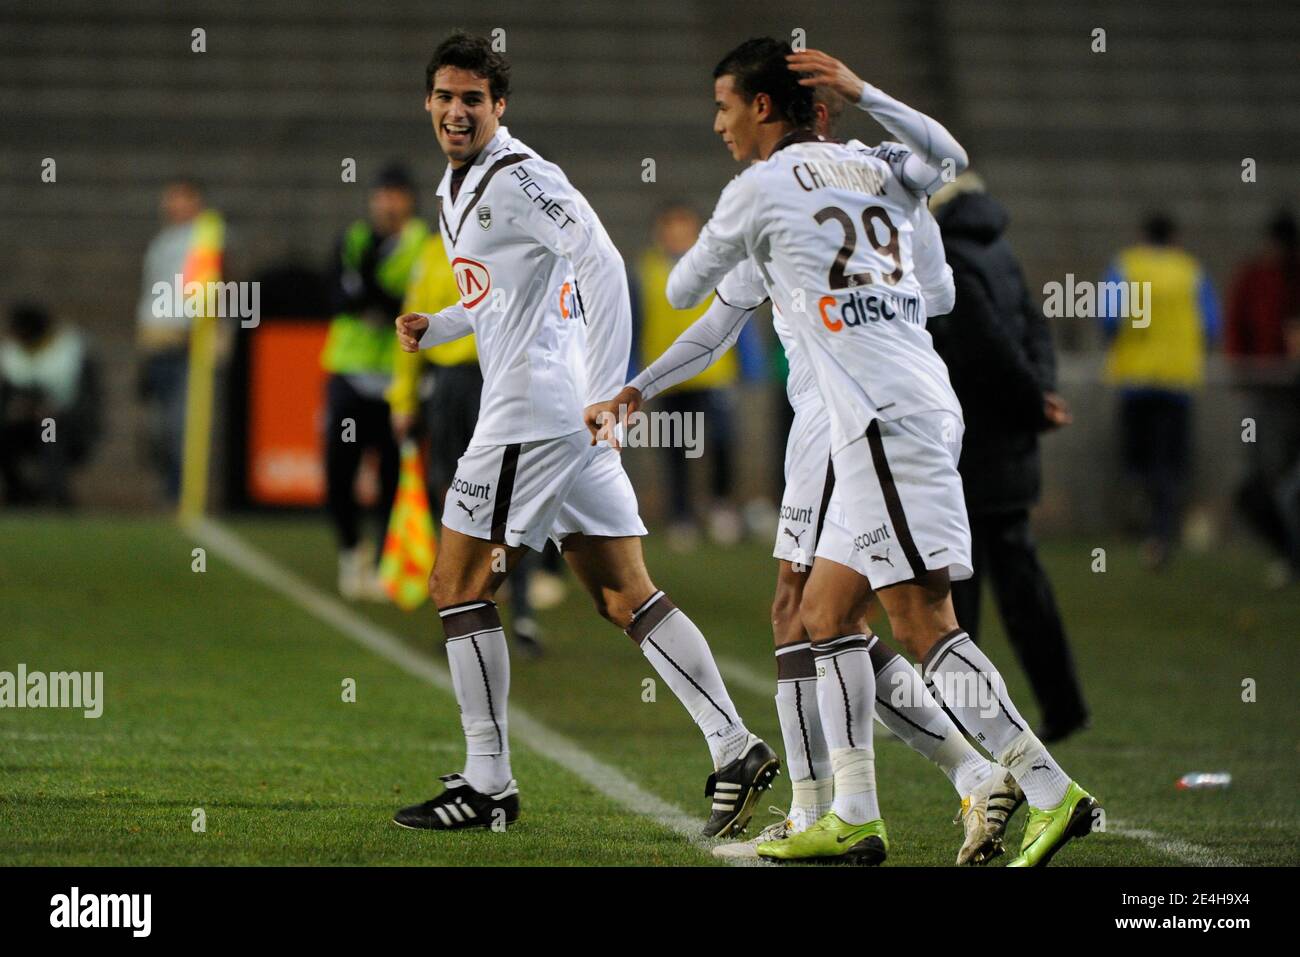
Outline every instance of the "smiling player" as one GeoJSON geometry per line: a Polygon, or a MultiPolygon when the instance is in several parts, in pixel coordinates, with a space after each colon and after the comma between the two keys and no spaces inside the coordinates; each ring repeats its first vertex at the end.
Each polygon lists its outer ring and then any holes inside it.
{"type": "Polygon", "coordinates": [[[583,407],[619,388],[630,356],[631,324],[625,266],[594,211],[557,166],[544,160],[500,124],[509,91],[509,64],[482,38],[457,33],[440,44],[426,72],[426,107],[448,166],[438,190],[440,225],[462,300],[435,315],[409,314],[397,318],[399,343],[408,353],[475,333],[484,377],[480,415],[473,438],[459,464],[443,511],[443,536],[429,586],[447,639],[447,653],[467,744],[465,771],[444,776],[445,790],[431,800],[400,810],[393,820],[406,827],[442,830],[510,823],[518,816],[519,800],[510,765],[507,724],[510,661],[493,596],[524,548],[539,549],[552,537],[604,617],[626,631],[696,721],[708,743],[715,770],[705,787],[713,802],[704,834],[736,834],[749,821],[758,792],[769,787],[780,766],[774,751],[747,730],[725,688],[704,637],[690,619],[650,580],[638,537],[645,534],[632,488],[614,449],[588,443],[583,407]]]}

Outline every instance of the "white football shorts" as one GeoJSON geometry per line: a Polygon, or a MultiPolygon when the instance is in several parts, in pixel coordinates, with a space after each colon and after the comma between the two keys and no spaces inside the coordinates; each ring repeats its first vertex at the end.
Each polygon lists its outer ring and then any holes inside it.
{"type": "Polygon", "coordinates": [[[959,417],[947,411],[920,412],[890,421],[874,420],[863,436],[834,454],[835,487],[816,554],[864,573],[874,590],[912,579],[929,570],[947,569],[952,581],[972,577],[970,529],[958,464],[964,427],[959,417]]]}
{"type": "Polygon", "coordinates": [[[819,554],[841,562],[866,576],[865,556],[844,545],[852,539],[843,527],[831,520],[842,511],[838,504],[835,477],[831,459],[830,427],[825,408],[818,393],[814,392],[794,402],[794,417],[787,442],[784,467],[785,483],[773,556],[806,569],[819,554]]]}
{"type": "Polygon", "coordinates": [[[830,434],[825,408],[817,394],[813,393],[807,401],[794,403],[794,415],[787,441],[784,462],[784,487],[773,557],[803,566],[810,566],[817,550],[817,542],[829,503],[833,485],[831,477],[830,434]]]}
{"type": "Polygon", "coordinates": [[[460,458],[444,504],[442,525],[469,536],[509,546],[521,545],[540,552],[549,537],[559,543],[570,533],[617,537],[646,535],[646,529],[639,516],[636,498],[617,451],[604,444],[592,446],[586,429],[556,438],[508,445],[471,445],[460,458]]]}

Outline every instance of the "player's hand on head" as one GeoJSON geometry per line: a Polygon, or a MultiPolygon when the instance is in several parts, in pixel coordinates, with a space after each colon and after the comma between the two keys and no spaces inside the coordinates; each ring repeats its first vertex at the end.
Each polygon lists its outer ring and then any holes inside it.
{"type": "Polygon", "coordinates": [[[857,102],[861,96],[865,85],[863,80],[858,76],[841,61],[821,51],[808,49],[787,55],[787,63],[791,70],[806,75],[799,80],[800,84],[806,86],[822,86],[827,87],[852,102],[857,102]]]}
{"type": "Polygon", "coordinates": [[[407,313],[396,318],[395,323],[399,344],[403,351],[410,353],[419,352],[419,341],[423,333],[428,327],[429,321],[426,316],[416,313],[407,313]]]}

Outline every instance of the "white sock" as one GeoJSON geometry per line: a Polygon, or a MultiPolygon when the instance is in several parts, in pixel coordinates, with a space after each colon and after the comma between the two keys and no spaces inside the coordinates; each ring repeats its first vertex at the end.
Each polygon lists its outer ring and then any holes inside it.
{"type": "Polygon", "coordinates": [[[872,647],[871,653],[876,669],[876,717],[892,732],[914,750],[938,765],[956,789],[959,797],[964,797],[992,773],[992,766],[969,742],[928,690],[917,671],[900,655],[886,651],[878,640],[872,647]]]}
{"type": "Polygon", "coordinates": [[[926,656],[923,676],[963,727],[1012,773],[1024,791],[1031,806],[1042,809],[1055,807],[1063,799],[1069,779],[1033,734],[1011,700],[998,670],[964,631],[958,631],[937,643],[926,656]]]}
{"type": "Polygon", "coordinates": [[[935,753],[933,759],[949,779],[959,798],[965,798],[1000,769],[997,765],[983,756],[971,745],[963,732],[950,722],[951,728],[950,735],[935,753]]]}
{"type": "Polygon", "coordinates": [[[823,730],[830,752],[834,777],[834,796],[832,808],[845,823],[861,824],[879,817],[874,775],[874,754],[872,747],[875,677],[869,653],[870,641],[864,634],[853,634],[813,644],[816,658],[818,701],[823,730]]]}
{"type": "Polygon", "coordinates": [[[738,757],[743,751],[749,735],[730,698],[704,636],[688,617],[675,606],[662,591],[658,591],[637,610],[626,633],[638,644],[659,675],[671,688],[706,737],[715,769],[719,768],[738,757]]]}
{"type": "Polygon", "coordinates": [[[809,641],[777,648],[776,653],[778,679],[775,699],[784,745],[787,772],[793,782],[830,780],[833,772],[822,728],[817,700],[817,683],[814,658],[809,641]]]}
{"type": "Polygon", "coordinates": [[[439,610],[447,640],[447,655],[466,742],[467,759],[463,774],[471,787],[483,794],[497,794],[508,785],[512,777],[509,756],[507,721],[507,703],[509,691],[509,659],[506,641],[495,603],[488,601],[475,601],[439,610]]]}
{"type": "Polygon", "coordinates": [[[831,810],[833,795],[833,778],[828,774],[824,779],[793,781],[792,786],[793,796],[792,805],[788,816],[792,832],[797,833],[806,829],[831,810]]]}
{"type": "Polygon", "coordinates": [[[835,777],[835,790],[832,809],[840,819],[849,824],[857,825],[880,818],[875,782],[873,751],[869,748],[851,748],[841,749],[831,748],[831,754],[835,777]]]}
{"type": "Polygon", "coordinates": [[[1071,781],[1032,731],[1025,731],[1013,741],[1009,747],[998,756],[999,763],[1010,771],[1024,792],[1028,803],[1037,809],[1051,809],[1060,804],[1071,781]]]}

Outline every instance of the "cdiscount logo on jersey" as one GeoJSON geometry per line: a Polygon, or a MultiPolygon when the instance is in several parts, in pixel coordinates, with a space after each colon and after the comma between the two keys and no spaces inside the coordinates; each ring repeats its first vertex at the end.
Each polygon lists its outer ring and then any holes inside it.
{"type": "Polygon", "coordinates": [[[462,257],[456,257],[451,264],[458,289],[465,309],[473,308],[487,296],[491,288],[491,277],[488,268],[480,262],[462,257]]]}
{"type": "Polygon", "coordinates": [[[572,283],[567,281],[562,284],[559,295],[560,314],[563,319],[569,319],[581,315],[580,311],[581,301],[577,295],[576,286],[572,283]]]}
{"type": "Polygon", "coordinates": [[[918,325],[923,324],[921,299],[917,296],[892,293],[867,293],[853,290],[842,304],[833,295],[822,296],[818,302],[819,316],[828,330],[837,333],[848,327],[853,328],[870,322],[889,321],[899,319],[918,325]]]}

